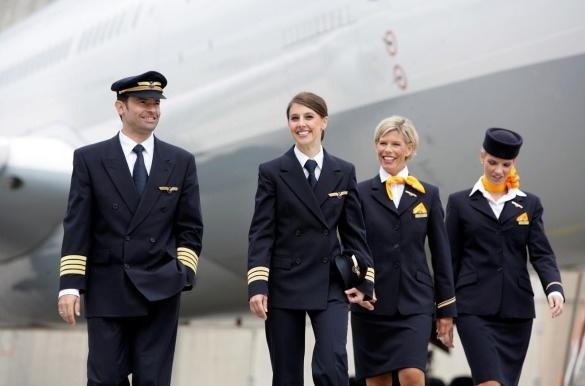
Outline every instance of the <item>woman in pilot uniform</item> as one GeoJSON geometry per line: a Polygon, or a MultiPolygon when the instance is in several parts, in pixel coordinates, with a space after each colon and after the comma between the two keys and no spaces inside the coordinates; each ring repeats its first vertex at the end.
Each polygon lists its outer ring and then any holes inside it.
{"type": "Polygon", "coordinates": [[[561,314],[564,300],[563,288],[554,253],[544,232],[542,216],[543,209],[538,196],[520,190],[519,178],[516,172],[516,161],[522,142],[521,136],[510,130],[499,128],[490,128],[486,132],[479,160],[483,166],[483,174],[472,188],[449,195],[447,206],[446,222],[452,254],[458,310],[457,329],[476,385],[487,386],[505,385],[510,386],[518,385],[522,367],[528,347],[535,310],[532,290],[527,264],[528,258],[539,277],[549,303],[553,318],[561,314]]]}
{"type": "Polygon", "coordinates": [[[412,121],[399,116],[393,116],[382,121],[374,131],[374,142],[380,169],[374,178],[359,183],[358,187],[366,226],[367,240],[371,250],[376,269],[375,295],[377,299],[374,310],[370,312],[361,307],[352,305],[351,318],[356,374],[358,378],[365,378],[368,386],[392,386],[392,378],[397,376],[402,386],[424,386],[428,344],[432,328],[436,328],[438,337],[447,346],[452,346],[453,318],[456,314],[451,261],[447,236],[444,224],[444,215],[437,187],[418,180],[410,174],[407,163],[415,154],[418,143],[418,135],[412,121]],[[434,275],[429,271],[424,240],[428,240],[434,275]]]}
{"type": "Polygon", "coordinates": [[[328,121],[327,106],[322,98],[312,93],[302,92],[292,99],[286,111],[289,129],[295,143],[284,155],[260,165],[254,212],[249,232],[248,285],[250,311],[264,320],[273,373],[273,385],[303,386],[303,370],[306,315],[309,316],[315,337],[312,364],[313,381],[315,385],[348,385],[348,369],[346,348],[349,302],[358,302],[373,297],[374,272],[365,237],[365,230],[358,197],[354,165],[324,151],[321,143],[328,121]],[[334,258],[346,250],[351,250],[361,262],[360,271],[365,279],[355,287],[346,289],[334,263],[334,258]]]}

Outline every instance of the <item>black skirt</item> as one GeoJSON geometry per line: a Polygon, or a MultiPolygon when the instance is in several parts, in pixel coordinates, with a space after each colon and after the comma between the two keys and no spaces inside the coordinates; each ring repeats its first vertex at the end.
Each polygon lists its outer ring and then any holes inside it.
{"type": "Polygon", "coordinates": [[[351,312],[352,337],[356,374],[356,378],[363,379],[393,372],[405,368],[418,368],[425,372],[427,358],[428,346],[432,325],[432,316],[423,314],[417,315],[402,315],[390,316],[351,312]]]}
{"type": "Polygon", "coordinates": [[[471,370],[473,379],[475,384],[491,380],[495,380],[506,386],[513,386],[518,385],[524,360],[527,352],[533,323],[533,319],[526,319],[504,318],[489,316],[464,315],[459,315],[456,321],[457,330],[463,346],[467,360],[471,370]]]}

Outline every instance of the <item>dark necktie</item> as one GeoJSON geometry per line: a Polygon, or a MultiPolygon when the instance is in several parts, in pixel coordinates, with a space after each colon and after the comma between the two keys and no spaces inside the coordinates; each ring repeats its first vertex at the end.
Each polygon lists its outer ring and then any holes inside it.
{"type": "Polygon", "coordinates": [[[308,172],[309,173],[307,179],[312,189],[315,189],[316,183],[317,185],[317,180],[315,174],[315,170],[317,166],[317,162],[314,160],[310,159],[308,160],[307,160],[304,166],[304,167],[308,172]]]}
{"type": "Polygon", "coordinates": [[[142,145],[138,144],[133,148],[133,152],[137,153],[137,158],[133,170],[133,178],[136,189],[139,194],[143,193],[148,177],[147,171],[146,169],[142,152],[145,150],[142,145]]]}

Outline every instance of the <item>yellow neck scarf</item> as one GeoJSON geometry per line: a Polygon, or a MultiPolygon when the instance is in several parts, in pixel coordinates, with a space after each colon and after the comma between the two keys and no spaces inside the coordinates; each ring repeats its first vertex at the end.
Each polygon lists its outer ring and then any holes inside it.
{"type": "Polygon", "coordinates": [[[517,175],[516,168],[512,168],[509,175],[508,175],[503,183],[497,185],[490,182],[484,174],[481,179],[481,180],[484,187],[486,191],[494,193],[499,193],[512,188],[520,188],[520,182],[519,184],[520,177],[517,175]]]}
{"type": "Polygon", "coordinates": [[[405,178],[398,176],[390,176],[385,182],[386,191],[389,198],[393,200],[392,190],[391,189],[391,185],[396,184],[406,184],[410,186],[421,193],[425,193],[425,189],[418,179],[410,175],[405,178]]]}

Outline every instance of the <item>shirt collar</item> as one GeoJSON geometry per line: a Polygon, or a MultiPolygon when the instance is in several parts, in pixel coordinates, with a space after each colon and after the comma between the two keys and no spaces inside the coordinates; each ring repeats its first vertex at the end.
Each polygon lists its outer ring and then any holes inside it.
{"type": "MultiPolygon", "coordinates": [[[[126,135],[121,131],[119,133],[119,138],[124,154],[127,155],[131,154],[133,152],[133,148],[138,144],[132,139],[126,135]]],[[[154,137],[152,133],[146,140],[141,143],[145,150],[144,151],[149,154],[153,155],[154,143],[154,137]]]]}
{"type": "MultiPolygon", "coordinates": [[[[303,168],[308,159],[311,159],[311,158],[306,155],[301,151],[298,149],[296,145],[294,147],[294,153],[297,159],[303,168]]],[[[323,169],[322,168],[324,156],[323,148],[321,145],[319,151],[312,159],[315,160],[319,169],[323,169]]]]}
{"type": "MultiPolygon", "coordinates": [[[[391,175],[381,167],[380,166],[379,173],[380,179],[382,183],[386,181],[391,175]]],[[[404,178],[408,177],[409,173],[407,165],[396,175],[404,178]]]]}
{"type": "MultiPolygon", "coordinates": [[[[524,197],[527,195],[523,191],[517,188],[512,188],[507,190],[509,191],[501,198],[497,201],[507,201],[512,199],[518,196],[524,197]]],[[[473,187],[470,193],[471,197],[476,191],[480,191],[485,197],[488,193],[485,188],[482,182],[482,177],[480,177],[473,187]]]]}

